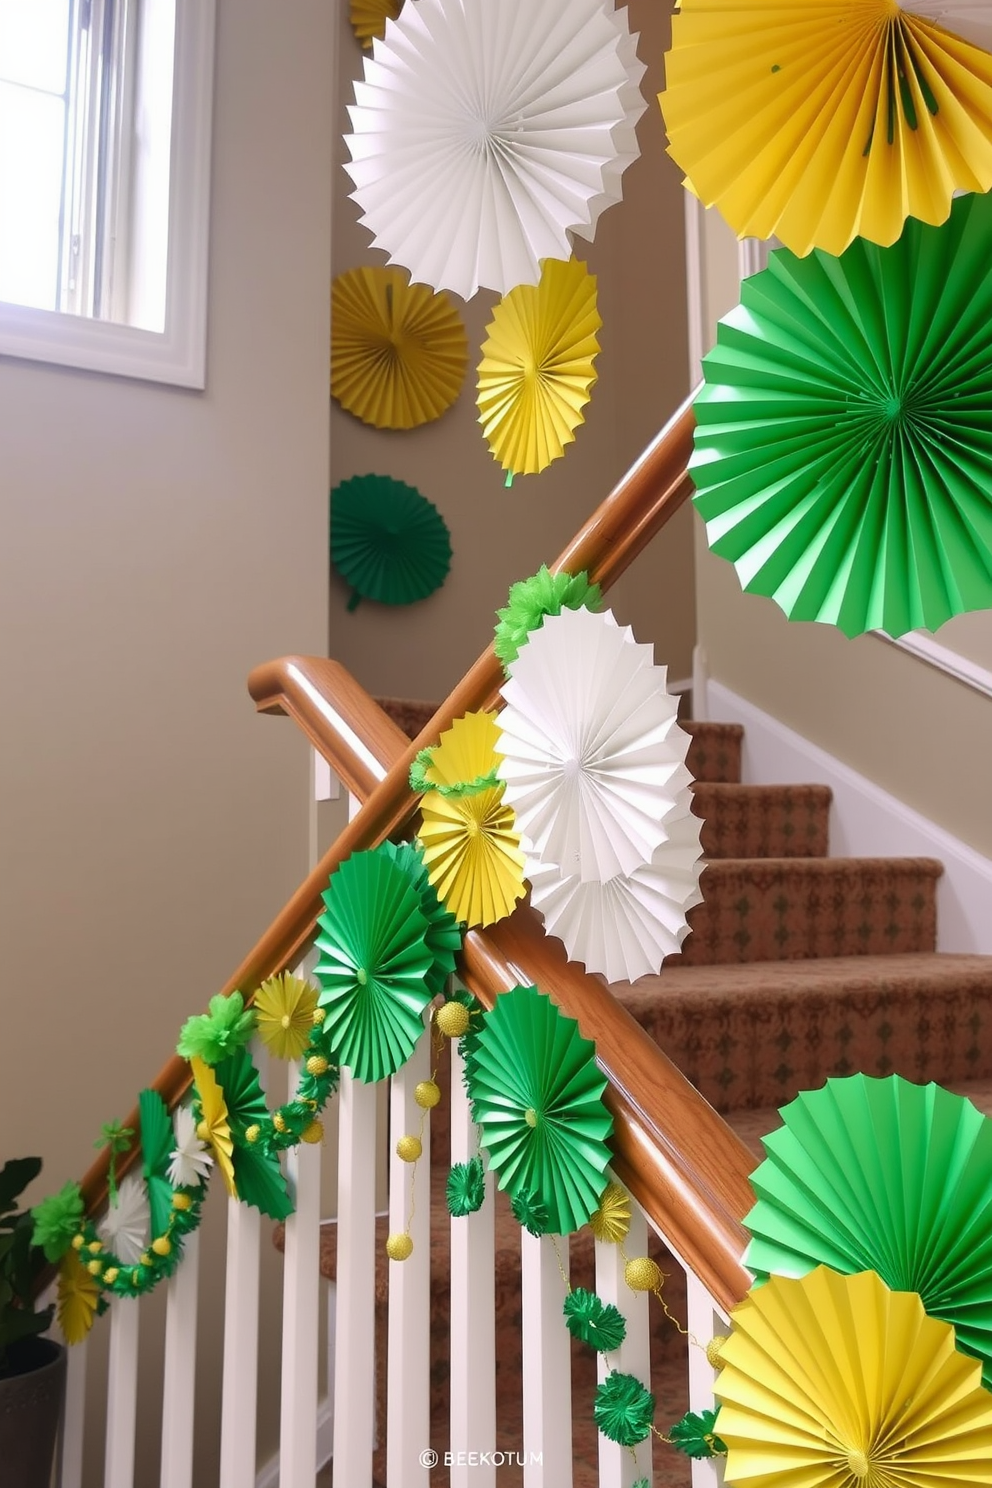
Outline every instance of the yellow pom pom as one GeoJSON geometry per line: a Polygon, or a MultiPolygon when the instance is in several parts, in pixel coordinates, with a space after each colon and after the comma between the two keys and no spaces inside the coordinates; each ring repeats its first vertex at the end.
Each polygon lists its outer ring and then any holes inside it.
{"type": "Polygon", "coordinates": [[[464,1035],[468,1029],[470,1020],[469,1009],[463,1004],[454,1000],[446,1003],[437,1010],[436,1017],[436,1023],[442,1034],[451,1039],[457,1039],[464,1035]]]}
{"type": "Polygon", "coordinates": [[[386,1243],[386,1252],[390,1259],[399,1262],[405,1261],[413,1252],[413,1244],[412,1237],[406,1232],[389,1234],[386,1243]]]}
{"type": "Polygon", "coordinates": [[[623,1187],[615,1183],[610,1183],[604,1191],[599,1202],[599,1206],[589,1220],[590,1227],[595,1237],[603,1243],[620,1244],[626,1237],[630,1229],[631,1211],[630,1199],[623,1187]]]}
{"type": "Polygon", "coordinates": [[[422,1156],[422,1144],[419,1138],[413,1135],[404,1135],[396,1143],[396,1154],[403,1161],[409,1163],[415,1162],[422,1156]]]}
{"type": "Polygon", "coordinates": [[[326,1073],[329,1066],[328,1061],[323,1055],[310,1055],[306,1062],[306,1070],[311,1076],[318,1077],[326,1073]]]}
{"type": "Polygon", "coordinates": [[[140,1285],[141,1281],[141,1272],[137,1269],[131,1270],[130,1278],[131,1284],[136,1287],[140,1285]]]}
{"type": "Polygon", "coordinates": [[[718,1369],[722,1367],[722,1347],[728,1341],[729,1335],[715,1335],[706,1346],[705,1352],[707,1360],[713,1369],[718,1369]]]}
{"type": "Polygon", "coordinates": [[[96,1255],[100,1253],[102,1249],[101,1241],[95,1240],[88,1244],[88,1249],[91,1254],[96,1255]]]}
{"type": "Polygon", "coordinates": [[[662,1278],[660,1270],[656,1263],[646,1255],[629,1260],[626,1264],[624,1274],[626,1284],[632,1291],[654,1291],[660,1288],[662,1278]]]}
{"type": "Polygon", "coordinates": [[[115,1267],[109,1267],[104,1274],[104,1281],[107,1286],[112,1286],[117,1279],[119,1274],[119,1268],[115,1267]]]}
{"type": "Polygon", "coordinates": [[[155,1254],[161,1257],[165,1257],[169,1255],[172,1249],[172,1244],[170,1240],[167,1236],[163,1235],[154,1239],[151,1247],[155,1254]]]}
{"type": "Polygon", "coordinates": [[[306,1143],[315,1145],[320,1143],[324,1135],[324,1129],[322,1123],[318,1120],[314,1120],[304,1129],[301,1135],[301,1140],[306,1143]]]}
{"type": "Polygon", "coordinates": [[[278,1111],[273,1117],[273,1125],[276,1131],[284,1134],[286,1130],[286,1123],[284,1118],[278,1111]]]}
{"type": "Polygon", "coordinates": [[[82,1249],[85,1243],[84,1237],[81,1233],[77,1233],[73,1238],[71,1243],[74,1250],[78,1252],[82,1249]]]}
{"type": "Polygon", "coordinates": [[[432,1080],[418,1082],[415,1088],[414,1097],[416,1104],[422,1109],[431,1110],[439,1104],[441,1097],[441,1091],[436,1082],[432,1080]]]}
{"type": "Polygon", "coordinates": [[[261,1127],[257,1124],[251,1124],[245,1131],[245,1140],[250,1144],[256,1144],[261,1134],[261,1127]]]}
{"type": "Polygon", "coordinates": [[[173,1195],[172,1203],[173,1209],[184,1212],[189,1211],[192,1206],[192,1199],[188,1194],[177,1192],[173,1195]]]}
{"type": "Polygon", "coordinates": [[[87,1270],[92,1277],[100,1277],[103,1267],[100,1261],[93,1259],[87,1263],[87,1270]]]}
{"type": "Polygon", "coordinates": [[[322,1025],[326,1018],[326,1008],[318,1007],[313,1011],[312,1018],[313,1024],[318,1027],[322,1025]]]}
{"type": "Polygon", "coordinates": [[[147,1251],[142,1253],[139,1259],[141,1266],[150,1267],[153,1263],[150,1255],[147,1251]]]}

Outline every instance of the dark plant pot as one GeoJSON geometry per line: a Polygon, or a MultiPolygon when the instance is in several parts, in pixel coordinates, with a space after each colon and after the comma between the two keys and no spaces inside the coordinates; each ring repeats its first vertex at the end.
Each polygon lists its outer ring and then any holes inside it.
{"type": "Polygon", "coordinates": [[[48,1339],[28,1338],[8,1349],[8,1373],[0,1378],[0,1478],[5,1488],[49,1488],[65,1389],[66,1349],[48,1339]]]}

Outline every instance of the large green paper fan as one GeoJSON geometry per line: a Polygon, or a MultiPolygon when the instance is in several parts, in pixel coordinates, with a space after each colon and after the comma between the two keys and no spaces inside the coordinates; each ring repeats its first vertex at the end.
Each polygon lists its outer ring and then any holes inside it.
{"type": "Polygon", "coordinates": [[[451,547],[448,529],[438,510],[416,488],[388,477],[369,474],[344,480],[331,491],[331,561],[353,592],[347,608],[354,609],[363,597],[389,605],[409,604],[427,597],[443,584],[450,567],[451,547]]]}
{"type": "Polygon", "coordinates": [[[214,1073],[223,1093],[234,1143],[232,1158],[235,1182],[239,1198],[277,1221],[281,1221],[294,1211],[277,1155],[264,1151],[249,1141],[248,1132],[266,1121],[269,1113],[257,1070],[247,1049],[243,1047],[214,1065],[214,1073]]]}
{"type": "Polygon", "coordinates": [[[773,598],[790,619],[831,622],[851,636],[877,628],[895,637],[918,626],[934,630],[954,615],[992,605],[992,196],[956,199],[948,222],[937,228],[909,220],[899,241],[887,249],[857,239],[838,259],[817,250],[801,260],[782,248],[771,253],[768,269],[744,281],[739,306],[720,322],[717,345],[704,359],[704,385],[694,401],[697,426],[691,468],[697,491],[695,499],[713,551],[733,562],[745,590],[773,598]]]}
{"type": "Polygon", "coordinates": [[[396,1072],[410,1056],[424,1028],[423,1013],[432,996],[430,981],[434,958],[426,940],[430,928],[417,891],[404,868],[385,851],[355,853],[337,868],[323,897],[326,908],[318,921],[316,976],[322,987],[319,1003],[327,1012],[324,1026],[337,1058],[361,1081],[376,1082],[396,1072]]]}
{"type": "Polygon", "coordinates": [[[594,1044],[580,1036],[577,1022],[567,1017],[533,986],[521,986],[499,996],[466,1058],[466,1082],[481,1140],[500,1185],[513,1199],[524,1192],[537,1197],[549,1210],[548,1232],[568,1235],[582,1226],[597,1208],[611,1155],[607,1144],[614,1124],[601,1099],[607,1083],[596,1065],[594,1044]]]}
{"type": "Polygon", "coordinates": [[[894,1075],[883,1080],[857,1075],[844,1079],[830,1079],[822,1089],[803,1094],[781,1111],[785,1125],[764,1139],[767,1156],[750,1178],[759,1201],[744,1220],[752,1236],[745,1260],[760,1282],[772,1274],[799,1277],[821,1263],[844,1274],[875,1270],[892,1290],[918,1292],[928,1313],[954,1325],[959,1347],[982,1360],[985,1384],[992,1383],[992,1123],[967,1100],[932,1084],[920,1087],[894,1075]]]}

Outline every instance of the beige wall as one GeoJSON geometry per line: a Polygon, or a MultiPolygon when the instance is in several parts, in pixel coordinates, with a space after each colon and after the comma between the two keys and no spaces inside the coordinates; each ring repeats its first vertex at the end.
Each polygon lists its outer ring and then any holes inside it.
{"type": "MultiPolygon", "coordinates": [[[[327,0],[220,0],[217,57],[207,390],[203,394],[0,360],[0,638],[4,697],[0,714],[0,903],[3,967],[0,1054],[0,1153],[45,1155],[42,1192],[84,1172],[102,1123],[125,1114],[173,1047],[183,1016],[204,1007],[307,870],[307,751],[290,726],[256,718],[244,686],[251,665],[288,650],[322,651],[326,637],[327,405],[331,22],[327,0]]],[[[203,1481],[210,1479],[215,1397],[208,1388],[201,1397],[203,1481]]],[[[210,1230],[223,1230],[221,1199],[214,1195],[210,1230]]],[[[219,1328],[216,1290],[205,1329],[219,1328]]]]}
{"type": "MultiPolygon", "coordinates": [[[[687,393],[683,223],[679,174],[665,153],[663,124],[655,96],[661,86],[669,23],[666,8],[651,0],[633,0],[629,7],[632,27],[641,31],[639,54],[650,66],[642,89],[650,104],[638,128],[643,155],[624,175],[624,200],[601,218],[594,245],[576,247],[598,276],[603,348],[585,424],[564,456],[539,476],[520,477],[505,491],[502,471],[488,451],[476,420],[474,371],[495,297],[483,291],[464,310],[470,345],[470,370],[458,404],[434,424],[406,433],[375,431],[332,405],[332,480],[372,471],[415,484],[438,507],[451,529],[454,558],[445,587],[424,602],[400,611],[364,602],[352,615],[345,611],[348,590],[332,577],[330,649],[373,692],[441,698],[482,650],[510,583],[554,558],[687,393]]],[[[694,610],[691,519],[684,511],[613,593],[616,612],[642,639],[655,641],[657,661],[668,663],[673,679],[690,673],[694,610]]],[[[350,181],[340,168],[336,177],[334,270],[386,260],[357,221],[358,209],[347,197],[350,181]]],[[[352,79],[361,72],[361,52],[351,36],[343,4],[340,10],[339,129],[345,132],[352,79]]]]}
{"type": "MultiPolygon", "coordinates": [[[[712,677],[776,717],[986,855],[992,856],[992,794],[989,787],[989,761],[992,757],[992,700],[872,635],[851,640],[829,625],[789,622],[771,600],[742,593],[732,566],[708,552],[701,522],[696,520],[697,630],[712,677]]],[[[713,341],[715,319],[738,301],[736,242],[714,211],[705,214],[704,253],[708,345],[713,341]]],[[[984,666],[992,668],[992,613],[958,617],[936,632],[935,640],[984,666]]]]}

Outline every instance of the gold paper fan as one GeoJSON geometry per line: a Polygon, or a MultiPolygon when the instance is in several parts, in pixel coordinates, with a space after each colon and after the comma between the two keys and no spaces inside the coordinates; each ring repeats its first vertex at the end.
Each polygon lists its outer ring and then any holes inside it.
{"type": "Polygon", "coordinates": [[[478,404],[484,435],[495,458],[511,478],[516,474],[537,473],[564,453],[564,446],[573,440],[596,377],[593,362],[600,349],[596,334],[602,324],[596,304],[596,280],[580,261],[545,259],[538,286],[521,285],[510,291],[496,307],[478,371],[478,404]]]}
{"type": "Polygon", "coordinates": [[[337,276],[332,284],[331,393],[349,413],[378,428],[409,429],[438,418],[458,398],[469,356],[464,326],[448,296],[423,285],[410,285],[405,269],[363,266],[337,276]]]}
{"type": "Polygon", "coordinates": [[[388,19],[395,20],[402,8],[403,0],[350,0],[350,21],[356,37],[365,50],[371,49],[374,39],[383,37],[388,19]]]}
{"type": "Polygon", "coordinates": [[[673,43],[666,59],[666,90],[660,97],[672,154],[705,206],[716,205],[737,234],[778,239],[801,257],[816,247],[839,256],[857,235],[886,247],[896,241],[908,216],[936,226],[947,219],[954,190],[984,193],[992,187],[992,55],[891,0],[683,0],[673,20],[673,43]]]}

